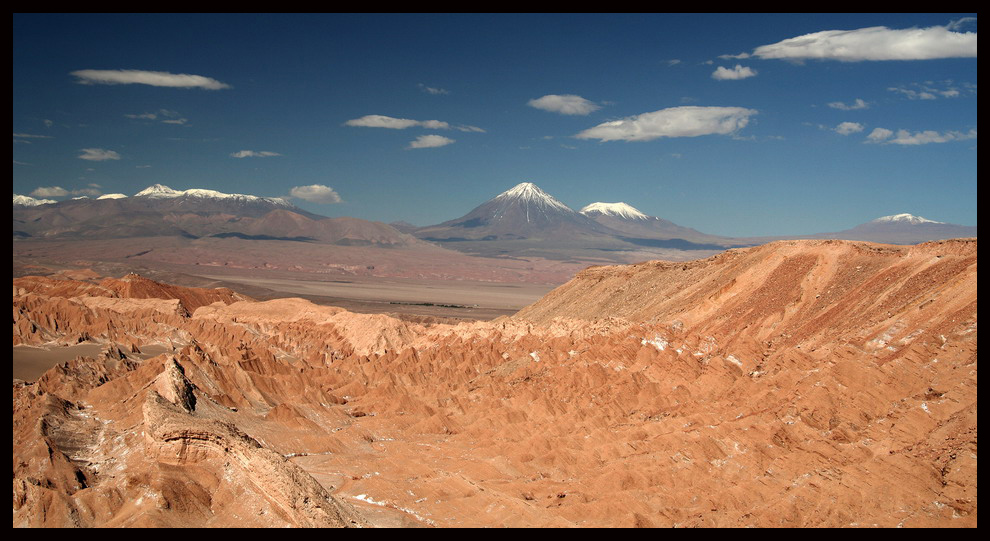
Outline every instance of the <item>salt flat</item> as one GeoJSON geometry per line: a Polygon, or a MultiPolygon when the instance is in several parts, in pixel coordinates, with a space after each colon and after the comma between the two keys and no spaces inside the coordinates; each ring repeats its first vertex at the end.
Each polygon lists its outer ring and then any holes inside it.
{"type": "Polygon", "coordinates": [[[325,281],[287,278],[276,278],[228,274],[224,275],[198,275],[203,278],[221,283],[236,290],[250,285],[252,290],[244,290],[248,294],[255,294],[252,288],[262,288],[271,291],[261,297],[302,296],[323,304],[331,304],[359,312],[386,312],[485,320],[504,315],[510,315],[534,302],[551,290],[555,286],[538,284],[367,277],[349,277],[342,279],[325,281]]]}

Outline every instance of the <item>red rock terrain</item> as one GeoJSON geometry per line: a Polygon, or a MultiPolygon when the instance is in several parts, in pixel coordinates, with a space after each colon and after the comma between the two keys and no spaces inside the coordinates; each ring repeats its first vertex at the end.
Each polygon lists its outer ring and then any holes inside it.
{"type": "Polygon", "coordinates": [[[512,318],[454,325],[420,324],[375,314],[356,314],[294,298],[262,302],[228,298],[191,308],[181,287],[146,288],[152,298],[93,293],[67,279],[56,287],[33,277],[14,282],[14,343],[54,348],[86,341],[107,346],[102,358],[82,357],[55,367],[35,382],[13,381],[13,526],[655,526],[786,526],[977,527],[977,241],[965,239],[902,247],[843,241],[787,241],[728,252],[700,261],[589,268],[512,318]],[[133,352],[164,345],[168,352],[142,361],[133,352]]]}

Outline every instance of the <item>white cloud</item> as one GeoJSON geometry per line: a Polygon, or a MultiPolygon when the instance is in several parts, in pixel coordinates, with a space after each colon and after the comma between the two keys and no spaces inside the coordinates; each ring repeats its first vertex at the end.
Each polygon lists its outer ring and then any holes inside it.
{"type": "Polygon", "coordinates": [[[861,132],[866,128],[862,124],[854,122],[842,122],[833,130],[842,135],[849,135],[855,133],[861,132]]]}
{"type": "Polygon", "coordinates": [[[125,114],[124,116],[127,118],[142,120],[153,120],[157,119],[157,113],[145,113],[143,114],[125,114]]]}
{"type": "Polygon", "coordinates": [[[30,139],[49,139],[53,138],[53,136],[22,133],[13,133],[13,138],[30,139]]]}
{"type": "Polygon", "coordinates": [[[410,142],[408,148],[412,149],[427,148],[433,148],[445,146],[454,143],[456,140],[438,135],[422,135],[415,140],[410,142]]]}
{"type": "Polygon", "coordinates": [[[550,94],[537,99],[533,99],[528,102],[528,106],[547,111],[567,115],[586,115],[596,110],[600,109],[600,106],[580,96],[574,95],[556,95],[550,94]]]}
{"type": "Polygon", "coordinates": [[[450,125],[446,122],[435,120],[428,120],[419,122],[419,126],[429,129],[449,129],[450,125]]]}
{"type": "Polygon", "coordinates": [[[230,154],[231,157],[237,158],[260,157],[268,157],[283,156],[279,153],[268,151],[241,150],[230,154]]]}
{"type": "Polygon", "coordinates": [[[446,95],[450,92],[442,88],[430,87],[421,83],[417,86],[424,92],[433,95],[446,95]]]}
{"type": "Polygon", "coordinates": [[[746,126],[750,116],[757,114],[756,110],[737,107],[680,106],[642,114],[600,124],[579,133],[575,137],[583,139],[598,139],[602,141],[622,140],[627,141],[647,141],[663,137],[691,137],[714,134],[724,135],[733,133],[746,126]]]}
{"type": "Polygon", "coordinates": [[[423,127],[431,129],[447,129],[450,127],[448,123],[435,120],[431,120],[421,121],[409,119],[396,118],[383,115],[367,115],[360,118],[349,120],[344,124],[348,126],[394,129],[406,129],[412,127],[423,127]]]}
{"type": "Polygon", "coordinates": [[[967,132],[949,131],[942,133],[932,130],[913,132],[903,129],[896,132],[883,128],[876,128],[868,135],[867,142],[876,143],[906,145],[913,146],[934,143],[943,143],[976,139],[978,130],[972,129],[967,132]]]}
{"type": "Polygon", "coordinates": [[[828,30],[799,36],[756,48],[753,55],[765,59],[780,59],[797,60],[814,59],[848,61],[887,60],[917,60],[943,58],[977,57],[977,34],[973,32],[962,33],[954,31],[958,25],[924,28],[892,29],[881,26],[850,30],[828,30]]]}
{"type": "Polygon", "coordinates": [[[867,137],[868,142],[880,143],[888,139],[893,136],[893,131],[885,128],[875,128],[867,137]]]}
{"type": "Polygon", "coordinates": [[[53,186],[49,187],[38,187],[29,194],[33,197],[64,197],[71,193],[67,190],[58,186],[53,186]]]}
{"type": "Polygon", "coordinates": [[[328,186],[317,184],[312,185],[292,187],[289,194],[293,197],[320,204],[331,204],[340,203],[342,200],[337,192],[328,186]]]}
{"type": "Polygon", "coordinates": [[[51,197],[80,196],[96,196],[102,193],[98,188],[101,187],[97,184],[90,184],[89,187],[80,189],[70,190],[65,189],[59,186],[38,187],[29,194],[34,197],[42,197],[46,198],[51,197]]]}
{"type": "MultiPolygon", "coordinates": [[[[750,58],[750,54],[744,52],[739,54],[731,55],[729,54],[719,55],[718,58],[726,60],[733,59],[746,59],[750,58]]],[[[708,61],[707,64],[712,64],[712,61],[708,61]]]]}
{"type": "Polygon", "coordinates": [[[405,129],[415,127],[419,127],[427,129],[445,130],[452,129],[464,132],[468,132],[485,133],[485,130],[479,127],[470,125],[452,125],[447,122],[436,120],[427,120],[421,121],[417,120],[391,117],[383,115],[367,115],[356,119],[349,120],[344,124],[348,126],[394,129],[405,129]]]}
{"type": "Polygon", "coordinates": [[[79,84],[141,84],[159,87],[186,88],[199,88],[211,90],[215,90],[231,88],[230,86],[215,79],[199,75],[185,74],[175,74],[167,72],[136,70],[96,70],[88,69],[73,71],[69,75],[77,76],[79,84]]]}
{"type": "Polygon", "coordinates": [[[734,68],[730,69],[720,66],[712,73],[711,78],[718,80],[738,80],[756,76],[757,72],[749,67],[744,67],[738,64],[736,64],[734,68]]]}
{"type": "Polygon", "coordinates": [[[84,160],[93,161],[121,160],[121,156],[115,151],[97,148],[89,148],[85,149],[79,149],[84,153],[77,157],[84,160]]]}
{"type": "Polygon", "coordinates": [[[832,108],[846,111],[853,110],[857,110],[869,108],[869,104],[865,101],[859,98],[858,98],[851,104],[846,104],[842,102],[831,102],[826,105],[832,108]]]}

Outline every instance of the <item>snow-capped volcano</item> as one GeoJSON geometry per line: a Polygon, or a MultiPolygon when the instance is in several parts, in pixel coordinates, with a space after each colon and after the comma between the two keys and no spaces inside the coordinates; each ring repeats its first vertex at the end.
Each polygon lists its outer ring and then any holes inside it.
{"type": "Polygon", "coordinates": [[[433,226],[427,226],[416,231],[416,236],[432,241],[457,243],[458,248],[465,247],[464,241],[523,241],[527,242],[550,241],[554,243],[575,242],[577,238],[614,241],[616,232],[575,211],[531,182],[522,182],[480,205],[464,216],[433,226]]]}
{"type": "Polygon", "coordinates": [[[892,215],[880,217],[847,230],[837,232],[814,235],[815,238],[837,238],[849,240],[860,240],[883,243],[898,244],[911,244],[940,239],[977,237],[977,227],[960,225],[936,221],[906,213],[892,215]]]}
{"type": "Polygon", "coordinates": [[[894,223],[917,224],[927,223],[932,224],[943,224],[946,222],[940,222],[927,219],[919,216],[916,216],[906,213],[899,214],[881,217],[871,221],[871,223],[894,223]]]}
{"type": "Polygon", "coordinates": [[[615,203],[595,202],[582,208],[580,213],[613,230],[620,232],[623,239],[641,246],[666,247],[670,246],[711,249],[736,245],[732,239],[705,234],[693,229],[684,227],[665,219],[645,214],[629,204],[622,202],[615,203]]]}
{"type": "Polygon", "coordinates": [[[604,215],[633,220],[648,220],[650,217],[632,206],[623,202],[613,203],[595,202],[582,208],[579,212],[587,216],[604,215]]]}
{"type": "Polygon", "coordinates": [[[504,192],[495,197],[494,201],[509,202],[520,202],[527,205],[532,205],[549,209],[553,209],[573,212],[570,208],[532,183],[528,182],[523,182],[504,192]]]}

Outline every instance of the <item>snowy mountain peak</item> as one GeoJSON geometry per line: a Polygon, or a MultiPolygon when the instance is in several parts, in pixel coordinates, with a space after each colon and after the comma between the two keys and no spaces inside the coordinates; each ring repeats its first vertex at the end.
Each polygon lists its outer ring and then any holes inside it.
{"type": "Polygon", "coordinates": [[[240,194],[229,194],[213,190],[201,189],[175,190],[167,186],[160,184],[155,184],[135,194],[135,197],[164,198],[191,197],[222,200],[234,200],[244,202],[265,202],[281,206],[289,207],[293,205],[283,198],[274,198],[240,194]]]}
{"type": "Polygon", "coordinates": [[[124,199],[128,197],[124,194],[120,193],[112,193],[110,194],[105,194],[98,197],[97,196],[97,200],[114,199],[124,199]]]}
{"type": "Polygon", "coordinates": [[[182,192],[173,189],[167,186],[160,184],[155,184],[135,194],[135,197],[151,197],[155,198],[176,197],[182,195],[182,192]]]}
{"type": "Polygon", "coordinates": [[[649,219],[649,217],[637,209],[623,202],[613,203],[595,202],[584,207],[580,210],[580,214],[589,215],[599,214],[613,216],[626,219],[641,220],[649,219]]]}
{"type": "Polygon", "coordinates": [[[907,213],[886,216],[875,219],[870,223],[895,223],[918,224],[927,223],[936,224],[940,224],[945,222],[939,222],[927,219],[919,216],[915,216],[907,213]]]}
{"type": "Polygon", "coordinates": [[[58,201],[47,199],[38,199],[28,196],[13,194],[13,205],[30,206],[37,206],[47,204],[52,204],[58,201]]]}
{"type": "Polygon", "coordinates": [[[497,196],[495,200],[514,200],[523,201],[527,203],[534,203],[541,206],[555,208],[573,212],[570,208],[532,183],[528,182],[523,182],[497,196]]]}

